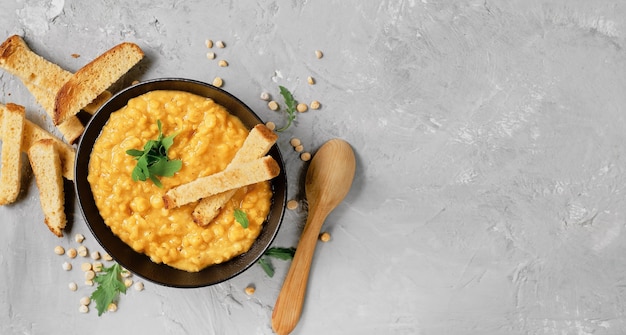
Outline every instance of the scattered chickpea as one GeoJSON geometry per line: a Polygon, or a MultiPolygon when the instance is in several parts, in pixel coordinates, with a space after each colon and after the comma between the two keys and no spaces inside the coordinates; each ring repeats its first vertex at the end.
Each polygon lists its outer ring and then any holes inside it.
{"type": "Polygon", "coordinates": [[[103,259],[106,261],[111,261],[114,259],[107,253],[106,252],[103,256],[103,259]]]}
{"type": "Polygon", "coordinates": [[[310,76],[307,79],[308,84],[310,85],[314,85],[316,83],[314,78],[310,76]]]}
{"type": "Polygon", "coordinates": [[[107,309],[110,312],[115,312],[117,309],[117,305],[115,303],[111,303],[111,305],[110,303],[107,309]]]}
{"type": "Polygon", "coordinates": [[[317,50],[316,49],[315,54],[318,59],[321,59],[323,56],[323,52],[321,50],[317,50]]]}
{"type": "Polygon", "coordinates": [[[85,285],[89,286],[93,286],[94,284],[93,280],[85,280],[85,285]]]}
{"type": "Polygon", "coordinates": [[[205,55],[208,57],[206,58],[211,60],[215,59],[216,56],[214,52],[209,52],[205,55]]]}
{"type": "Polygon", "coordinates": [[[124,280],[124,284],[127,288],[133,285],[133,280],[129,278],[128,278],[124,280]]]}
{"type": "Polygon", "coordinates": [[[268,104],[268,106],[271,110],[276,111],[279,109],[279,106],[277,102],[272,100],[268,104]]]}
{"type": "Polygon", "coordinates": [[[287,203],[287,208],[290,210],[294,210],[298,208],[298,204],[299,205],[297,200],[289,200],[287,203]]]}
{"type": "Polygon", "coordinates": [[[93,251],[95,252],[92,252],[90,256],[91,256],[92,259],[97,260],[101,258],[100,253],[97,251],[93,251]]]}
{"type": "Polygon", "coordinates": [[[212,48],[213,46],[213,41],[211,39],[207,39],[205,42],[206,47],[208,48],[212,48]]]}
{"type": "Polygon", "coordinates": [[[222,78],[218,77],[215,77],[213,81],[213,86],[220,87],[223,85],[223,81],[222,78]]]}
{"type": "Polygon", "coordinates": [[[303,152],[304,148],[303,145],[297,145],[299,146],[295,146],[294,149],[295,151],[301,153],[299,152],[303,152]]]}
{"type": "Polygon", "coordinates": [[[271,98],[270,94],[267,92],[262,92],[260,96],[261,99],[265,101],[269,101],[271,98]]]}
{"type": "Polygon", "coordinates": [[[71,248],[67,250],[67,255],[68,257],[73,259],[74,258],[77,256],[77,252],[76,249],[72,248],[71,248]]]}
{"type": "Polygon", "coordinates": [[[124,269],[121,271],[121,275],[123,278],[127,278],[131,276],[132,274],[131,272],[126,269],[124,269]]]}
{"type": "Polygon", "coordinates": [[[137,291],[142,291],[144,288],[144,284],[141,282],[136,282],[133,286],[133,288],[137,291]]]}
{"type": "Polygon", "coordinates": [[[91,270],[87,270],[89,271],[86,271],[84,275],[86,281],[87,280],[93,280],[95,277],[95,272],[91,270]]]}
{"type": "Polygon", "coordinates": [[[92,269],[94,272],[98,272],[102,271],[103,264],[100,262],[94,262],[92,265],[92,269]]]}
{"type": "Polygon", "coordinates": [[[82,313],[88,313],[89,311],[89,307],[86,305],[81,305],[79,308],[79,312],[82,313]]]}
{"type": "Polygon", "coordinates": [[[65,262],[62,264],[62,268],[67,271],[69,271],[73,268],[72,267],[71,263],[67,262],[65,262]]]}
{"type": "Polygon", "coordinates": [[[276,129],[276,126],[274,122],[269,121],[265,123],[267,124],[265,125],[269,128],[267,129],[274,130],[276,129]]]}
{"type": "Polygon", "coordinates": [[[327,242],[329,241],[331,237],[330,233],[326,232],[323,232],[319,237],[322,242],[327,242]]]}
{"type": "Polygon", "coordinates": [[[253,295],[255,292],[255,287],[251,285],[249,286],[247,286],[244,291],[245,291],[245,293],[249,296],[253,295]]]}
{"type": "Polygon", "coordinates": [[[81,265],[81,269],[84,273],[85,272],[92,270],[92,264],[87,262],[81,265]]]}
{"type": "Polygon", "coordinates": [[[86,247],[82,245],[80,246],[79,246],[77,250],[79,256],[80,255],[82,257],[86,257],[88,255],[88,251],[86,247]]]}
{"type": "Polygon", "coordinates": [[[321,106],[319,101],[315,100],[310,103],[310,108],[314,110],[316,110],[320,108],[320,106],[321,106]]]}
{"type": "Polygon", "coordinates": [[[290,144],[294,147],[297,147],[295,146],[301,145],[301,140],[297,138],[293,138],[290,140],[290,144]]]}
{"type": "Polygon", "coordinates": [[[76,291],[77,289],[78,288],[76,283],[72,282],[71,282],[68,284],[68,288],[72,291],[76,291]]]}
{"type": "Polygon", "coordinates": [[[85,238],[82,234],[79,233],[75,235],[75,240],[77,243],[81,243],[83,242],[85,238]]]}
{"type": "Polygon", "coordinates": [[[54,249],[55,254],[59,255],[63,255],[65,253],[65,249],[61,246],[56,246],[54,249]]]}
{"type": "Polygon", "coordinates": [[[303,152],[300,156],[301,160],[305,161],[309,161],[311,158],[311,154],[308,152],[303,152]]]}
{"type": "Polygon", "coordinates": [[[227,67],[229,65],[227,61],[222,59],[222,61],[221,59],[218,63],[218,65],[221,67],[227,67]]]}
{"type": "Polygon", "coordinates": [[[301,113],[303,113],[307,111],[308,110],[308,106],[304,103],[300,103],[296,106],[296,110],[301,113]]]}
{"type": "Polygon", "coordinates": [[[225,43],[222,41],[220,40],[216,42],[217,47],[220,48],[225,48],[225,43]]]}
{"type": "Polygon", "coordinates": [[[91,298],[89,296],[85,296],[80,299],[80,304],[84,306],[88,306],[91,302],[91,298]]]}

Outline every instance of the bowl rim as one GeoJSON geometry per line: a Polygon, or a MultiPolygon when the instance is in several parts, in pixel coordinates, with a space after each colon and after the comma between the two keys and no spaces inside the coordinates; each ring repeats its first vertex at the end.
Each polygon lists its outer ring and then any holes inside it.
{"type": "Polygon", "coordinates": [[[88,121],[77,147],[74,168],[74,189],[82,216],[89,229],[100,245],[117,263],[137,275],[149,281],[165,286],[181,288],[193,288],[214,285],[233,278],[245,271],[257,262],[271,245],[277,235],[283,220],[287,199],[287,181],[284,161],[277,144],[273,145],[269,153],[277,162],[281,169],[280,175],[270,181],[273,194],[269,213],[257,238],[248,251],[225,262],[209,266],[198,272],[189,272],[171,267],[162,263],[154,263],[147,255],[137,252],[117,237],[105,223],[95,205],[91,188],[87,179],[90,156],[93,145],[101,133],[101,129],[108,121],[110,114],[125,106],[130,99],[151,91],[160,90],[175,90],[188,92],[213,99],[228,110],[233,115],[239,117],[247,128],[251,129],[254,124],[262,123],[261,118],[249,107],[239,99],[221,88],[197,80],[182,78],[169,77],[146,80],[128,87],[115,94],[98,109],[88,121]],[[245,113],[245,122],[242,118],[241,113],[245,113]],[[238,106],[236,111],[229,107],[238,106]]]}

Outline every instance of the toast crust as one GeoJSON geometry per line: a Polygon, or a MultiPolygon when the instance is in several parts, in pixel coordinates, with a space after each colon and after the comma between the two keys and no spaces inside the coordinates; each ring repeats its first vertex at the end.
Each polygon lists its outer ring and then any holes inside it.
{"type": "Polygon", "coordinates": [[[75,115],[127,72],[143,58],[144,54],[140,47],[133,43],[125,42],[115,46],[99,56],[76,72],[69,80],[65,82],[56,95],[53,119],[54,124],[57,125],[64,121],[68,118],[75,115]]]}
{"type": "Polygon", "coordinates": [[[245,163],[237,165],[233,167],[211,175],[199,178],[188,183],[177,186],[167,191],[163,198],[166,209],[177,207],[194,202],[206,197],[271,179],[277,176],[280,172],[280,168],[277,162],[270,156],[264,156],[264,157],[245,163]]]}

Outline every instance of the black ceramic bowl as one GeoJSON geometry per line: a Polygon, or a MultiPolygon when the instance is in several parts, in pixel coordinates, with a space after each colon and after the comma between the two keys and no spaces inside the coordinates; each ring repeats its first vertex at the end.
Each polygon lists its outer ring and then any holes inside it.
{"type": "Polygon", "coordinates": [[[130,87],[116,94],[97,111],[88,123],[79,143],[75,163],[75,188],[82,214],[91,231],[103,248],[120,264],[135,274],[155,283],[175,287],[200,287],[216,284],[229,279],[241,273],[257,262],[271,244],[279,229],[285,209],[287,186],[283,159],[276,144],[272,147],[269,153],[278,163],[281,169],[280,175],[271,180],[273,195],[270,212],[257,239],[247,252],[221,264],[209,266],[201,271],[193,273],[180,270],[165,265],[152,262],[148,256],[135,251],[116,236],[104,222],[96,206],[87,176],[91,150],[103,127],[107,122],[111,113],[120,109],[126,105],[129,99],[154,90],[175,90],[184,91],[210,98],[226,108],[232,114],[236,116],[250,129],[262,120],[248,107],[234,96],[223,90],[208,84],[192,80],[167,78],[147,81],[130,87]]]}

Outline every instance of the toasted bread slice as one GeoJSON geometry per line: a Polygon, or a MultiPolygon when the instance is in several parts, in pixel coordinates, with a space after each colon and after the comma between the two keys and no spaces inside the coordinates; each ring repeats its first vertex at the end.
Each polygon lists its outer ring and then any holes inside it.
{"type": "MultiPolygon", "coordinates": [[[[51,119],[54,117],[54,104],[57,93],[66,81],[72,77],[72,73],[63,69],[57,65],[34,53],[20,36],[13,35],[0,45],[0,67],[19,78],[43,108],[51,119]]],[[[77,117],[71,117],[63,124],[59,125],[59,129],[68,143],[73,144],[84,131],[84,127],[77,117]]],[[[107,100],[111,97],[110,91],[104,91],[91,103],[83,108],[91,115],[107,100]]]]}
{"type": "MultiPolygon", "coordinates": [[[[75,151],[73,147],[62,141],[52,134],[26,119],[25,121],[21,146],[21,151],[27,153],[30,147],[36,142],[42,139],[51,139],[55,144],[61,159],[63,175],[67,180],[73,180],[74,172],[75,151]]],[[[0,124],[3,122],[5,113],[8,113],[7,109],[11,104],[5,106],[0,103],[0,124]]],[[[4,136],[4,132],[0,126],[0,136],[4,136]]]]}
{"type": "MultiPolygon", "coordinates": [[[[267,153],[278,138],[278,135],[264,125],[260,124],[252,129],[245,140],[241,148],[239,149],[230,163],[226,168],[226,170],[238,165],[263,157],[267,153]]],[[[192,213],[193,222],[201,226],[206,226],[218,215],[221,209],[235,193],[238,190],[234,189],[222,193],[204,198],[199,201],[192,213]]]]}
{"type": "Polygon", "coordinates": [[[173,208],[194,202],[200,199],[227,191],[274,178],[279,174],[280,170],[277,162],[270,156],[266,156],[247,163],[240,164],[233,167],[211,175],[199,178],[188,183],[177,186],[167,191],[163,197],[164,203],[166,208],[173,208]]]}
{"type": "Polygon", "coordinates": [[[133,43],[124,42],[112,48],[95,59],[76,72],[61,88],[56,96],[53,122],[57,125],[61,123],[70,117],[75,115],[85,106],[91,102],[100,94],[119,79],[143,58],[144,54],[140,47],[133,43]]]}
{"type": "Polygon", "coordinates": [[[63,237],[63,231],[67,222],[65,211],[65,195],[64,193],[61,160],[55,144],[52,139],[43,139],[34,143],[30,148],[28,152],[28,156],[39,191],[39,196],[41,205],[44,215],[44,222],[52,233],[59,237],[63,237]]]}
{"type": "Polygon", "coordinates": [[[1,164],[0,169],[0,205],[6,205],[14,202],[19,194],[21,179],[21,150],[24,126],[25,115],[25,111],[23,107],[15,104],[7,104],[1,124],[2,132],[1,164]]]}

